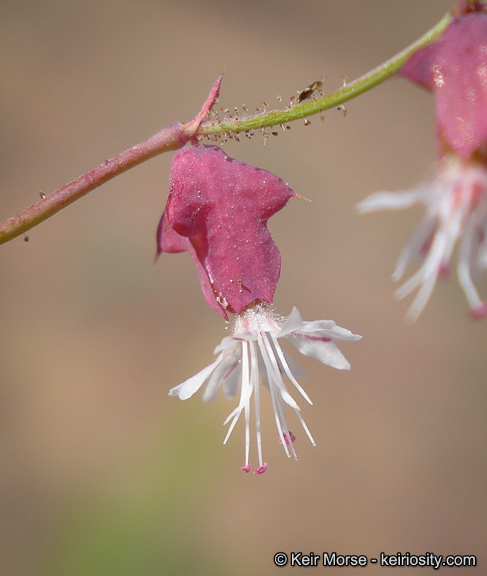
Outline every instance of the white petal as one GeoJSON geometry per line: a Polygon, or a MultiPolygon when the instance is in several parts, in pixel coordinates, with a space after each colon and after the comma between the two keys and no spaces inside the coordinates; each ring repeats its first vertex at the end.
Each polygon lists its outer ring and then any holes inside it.
{"type": "Polygon", "coordinates": [[[238,366],[241,355],[241,347],[234,342],[234,348],[227,351],[224,355],[224,357],[219,365],[214,370],[209,379],[203,395],[203,401],[211,401],[217,396],[220,384],[225,382],[225,381],[235,370],[239,375],[240,371],[236,369],[238,366]]]}
{"type": "Polygon", "coordinates": [[[308,333],[322,331],[327,330],[327,331],[331,330],[336,327],[336,322],[329,320],[319,320],[315,321],[303,321],[303,328],[298,332],[303,332],[308,333]]]}
{"type": "Polygon", "coordinates": [[[347,329],[337,326],[334,321],[320,320],[321,321],[304,322],[304,327],[293,335],[300,337],[300,336],[304,337],[327,338],[352,341],[358,340],[362,337],[353,333],[347,329]]]}
{"type": "Polygon", "coordinates": [[[289,369],[296,378],[306,378],[306,374],[304,370],[297,364],[294,361],[291,357],[286,351],[281,348],[282,353],[287,364],[289,369]]]}
{"type": "Polygon", "coordinates": [[[304,325],[304,323],[299,312],[295,306],[292,311],[286,320],[283,324],[277,336],[281,337],[301,329],[304,325]]]}
{"type": "Polygon", "coordinates": [[[304,355],[314,358],[325,364],[338,369],[350,369],[350,365],[338,348],[333,342],[325,342],[321,340],[314,340],[307,338],[302,338],[295,336],[290,338],[291,343],[304,355]]]}
{"type": "Polygon", "coordinates": [[[403,249],[396,263],[396,266],[392,276],[394,281],[398,281],[402,276],[408,264],[415,258],[420,256],[423,248],[435,230],[437,219],[436,214],[428,214],[423,219],[403,249]]]}
{"type": "Polygon", "coordinates": [[[223,354],[219,354],[221,355],[211,364],[187,380],[169,391],[169,396],[179,396],[180,400],[185,400],[191,397],[201,387],[212,372],[220,363],[223,358],[223,354]]]}
{"type": "Polygon", "coordinates": [[[232,336],[228,336],[224,338],[223,338],[219,345],[215,348],[214,353],[215,354],[219,353],[226,350],[232,346],[237,342],[238,343],[237,339],[236,341],[232,336]]]}
{"type": "Polygon", "coordinates": [[[412,190],[414,191],[400,192],[378,192],[369,196],[357,205],[356,209],[359,214],[375,211],[384,210],[398,210],[410,207],[418,201],[420,195],[419,190],[412,190]]]}
{"type": "Polygon", "coordinates": [[[458,260],[457,273],[459,282],[462,287],[471,309],[479,308],[482,304],[480,297],[472,280],[470,263],[472,259],[471,254],[475,240],[476,232],[472,226],[466,226],[460,245],[458,260]]]}
{"type": "MultiPolygon", "coordinates": [[[[408,311],[406,315],[406,319],[413,324],[416,321],[426,305],[431,295],[436,283],[437,275],[431,275],[424,279],[416,297],[408,311]]],[[[396,295],[400,291],[396,291],[396,295]]]]}
{"type": "Polygon", "coordinates": [[[224,393],[227,398],[233,398],[236,394],[240,385],[242,380],[242,365],[240,361],[232,371],[228,373],[222,382],[223,388],[224,393]]]}
{"type": "Polygon", "coordinates": [[[483,229],[479,226],[478,235],[478,249],[474,253],[474,261],[472,265],[472,273],[474,277],[474,280],[478,282],[487,268],[487,226],[483,229]]]}
{"type": "Polygon", "coordinates": [[[248,346],[246,343],[242,348],[242,367],[241,390],[239,405],[232,411],[224,422],[224,426],[233,419],[227,432],[227,434],[224,440],[224,444],[226,443],[231,434],[240,415],[243,410],[248,408],[253,389],[250,379],[248,353],[248,346]]]}

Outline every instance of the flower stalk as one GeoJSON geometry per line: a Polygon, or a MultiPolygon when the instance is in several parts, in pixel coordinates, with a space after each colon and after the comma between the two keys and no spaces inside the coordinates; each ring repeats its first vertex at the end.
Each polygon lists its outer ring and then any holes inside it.
{"type": "Polygon", "coordinates": [[[450,23],[453,17],[448,12],[437,24],[417,40],[388,60],[355,80],[345,85],[338,90],[318,98],[314,98],[295,105],[287,109],[265,112],[255,115],[232,119],[224,119],[220,121],[206,121],[202,123],[198,132],[198,136],[245,132],[273,126],[277,126],[308,117],[331,109],[343,104],[364,93],[385,81],[398,71],[414,53],[439,37],[450,23]]]}

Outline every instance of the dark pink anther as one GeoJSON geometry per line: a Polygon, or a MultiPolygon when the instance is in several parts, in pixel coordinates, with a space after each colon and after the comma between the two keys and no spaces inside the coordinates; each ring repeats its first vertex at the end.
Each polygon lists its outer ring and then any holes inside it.
{"type": "Polygon", "coordinates": [[[266,462],[264,462],[258,469],[254,471],[254,474],[258,475],[262,474],[267,471],[268,466],[266,462]]]}
{"type": "Polygon", "coordinates": [[[296,437],[289,429],[289,438],[287,434],[283,434],[286,445],[290,445],[288,444],[293,443],[296,441],[296,437]]]}

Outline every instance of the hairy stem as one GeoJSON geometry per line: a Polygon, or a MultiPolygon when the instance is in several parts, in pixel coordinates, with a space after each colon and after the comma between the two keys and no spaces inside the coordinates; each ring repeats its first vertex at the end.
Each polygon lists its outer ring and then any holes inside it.
{"type": "Polygon", "coordinates": [[[221,81],[221,76],[217,79],[206,101],[198,115],[187,124],[173,123],[147,140],[115,156],[18,214],[9,218],[0,224],[0,245],[26,232],[86,194],[113,178],[155,156],[167,151],[176,150],[197,137],[244,132],[284,124],[319,113],[342,104],[369,90],[387,79],[400,69],[410,56],[419,49],[438,38],[453,18],[449,12],[432,28],[415,42],[381,65],[338,90],[323,97],[309,99],[283,110],[272,111],[252,116],[214,121],[203,121],[218,98],[221,81]]]}
{"type": "Polygon", "coordinates": [[[357,79],[345,85],[340,89],[327,95],[297,104],[285,110],[278,110],[242,118],[226,119],[219,121],[207,121],[202,123],[197,135],[211,135],[225,133],[235,133],[256,130],[267,127],[278,126],[322,112],[338,106],[373,88],[386,80],[399,70],[416,51],[438,38],[452,20],[452,16],[448,13],[432,28],[417,40],[390,59],[357,79]]]}

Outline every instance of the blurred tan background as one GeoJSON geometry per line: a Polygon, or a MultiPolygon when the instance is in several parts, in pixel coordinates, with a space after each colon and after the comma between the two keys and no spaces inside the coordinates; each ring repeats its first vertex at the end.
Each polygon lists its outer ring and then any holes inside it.
{"type": "MultiPolygon", "coordinates": [[[[438,286],[421,319],[411,327],[404,318],[409,302],[395,302],[390,277],[398,253],[418,222],[422,211],[356,216],[353,206],[376,189],[401,190],[435,174],[435,143],[431,97],[402,80],[393,80],[348,105],[348,116],[331,110],[323,123],[316,116],[309,127],[294,122],[291,131],[265,143],[261,136],[224,146],[230,155],[275,172],[312,203],[293,201],[269,223],[284,260],[275,305],[286,315],[295,304],[306,320],[329,318],[363,336],[362,342],[340,346],[352,365],[350,373],[338,372],[307,359],[299,359],[308,376],[305,386],[315,405],[301,407],[318,445],[313,449],[290,416],[300,461],[287,461],[279,444],[268,398],[264,404],[264,451],[270,470],[261,477],[242,474],[244,431],[241,422],[224,448],[222,423],[235,404],[222,398],[204,405],[199,395],[184,403],[167,395],[169,389],[211,362],[213,349],[225,333],[223,320],[206,305],[188,255],[164,255],[154,264],[156,226],[166,198],[171,154],[157,158],[104,186],[29,233],[0,248],[0,574],[7,576],[120,576],[182,574],[295,574],[300,568],[276,568],[272,560],[276,551],[354,554],[475,554],[485,564],[487,458],[486,321],[473,323],[455,278],[438,286]]],[[[449,0],[355,0],[255,1],[83,0],[78,2],[3,0],[0,5],[0,218],[10,216],[108,158],[176,120],[188,121],[199,109],[216,77],[224,71],[220,106],[246,105],[252,113],[265,100],[274,108],[323,75],[327,92],[363,73],[403,48],[436,22],[450,6],[449,0]]],[[[369,566],[366,574],[388,574],[388,568],[369,566]]],[[[447,572],[468,575],[472,570],[458,568],[447,572]]],[[[479,289],[487,297],[486,281],[479,289]]]]}

